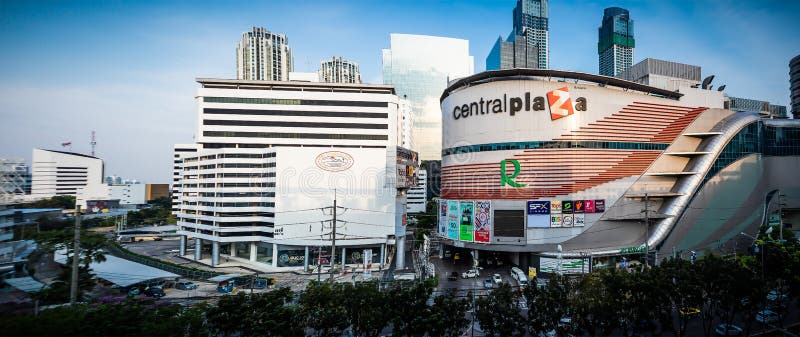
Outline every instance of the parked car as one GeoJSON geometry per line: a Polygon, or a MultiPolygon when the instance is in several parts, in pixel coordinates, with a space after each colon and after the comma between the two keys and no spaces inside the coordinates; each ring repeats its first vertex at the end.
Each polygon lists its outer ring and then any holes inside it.
{"type": "Polygon", "coordinates": [[[779,317],[777,313],[771,310],[766,309],[768,310],[762,310],[757,313],[756,317],[756,321],[767,324],[768,323],[773,323],[779,321],[779,317]]]}
{"type": "Polygon", "coordinates": [[[502,283],[502,277],[498,274],[494,274],[492,277],[493,282],[498,285],[502,283]]]}
{"type": "Polygon", "coordinates": [[[480,274],[478,270],[476,269],[471,269],[463,273],[462,274],[462,278],[474,278],[479,276],[480,274]]]}
{"type": "Polygon", "coordinates": [[[143,293],[147,296],[155,298],[160,298],[165,296],[166,295],[162,288],[158,287],[150,287],[146,289],[145,289],[143,293]]]}
{"type": "Polygon", "coordinates": [[[783,308],[787,306],[789,302],[787,295],[779,292],[775,290],[773,290],[768,293],[767,298],[767,308],[783,308]]]}
{"type": "Polygon", "coordinates": [[[742,328],[735,325],[729,324],[719,324],[715,329],[715,333],[721,336],[738,336],[742,334],[743,330],[742,328]]]}
{"type": "Polygon", "coordinates": [[[515,279],[521,287],[524,287],[528,285],[528,278],[526,274],[520,269],[516,267],[512,267],[510,273],[513,279],[515,279]]]}
{"type": "Polygon", "coordinates": [[[256,278],[253,283],[253,287],[257,289],[263,289],[268,285],[268,281],[266,279],[260,278],[256,278]]]}
{"type": "Polygon", "coordinates": [[[494,282],[492,278],[489,278],[485,279],[483,284],[484,288],[493,288],[494,286],[494,282]]]}
{"type": "Polygon", "coordinates": [[[453,281],[458,280],[459,276],[458,272],[454,272],[456,271],[449,273],[448,279],[449,281],[453,281]]]}
{"type": "Polygon", "coordinates": [[[191,290],[196,289],[199,287],[197,285],[192,282],[188,281],[181,281],[176,283],[175,288],[181,290],[191,290]]]}
{"type": "Polygon", "coordinates": [[[692,318],[699,315],[701,313],[700,309],[692,307],[684,307],[679,310],[680,315],[688,318],[692,318]]]}
{"type": "Polygon", "coordinates": [[[138,288],[132,288],[128,290],[127,295],[130,296],[136,296],[140,294],[141,294],[141,290],[138,288]]]}

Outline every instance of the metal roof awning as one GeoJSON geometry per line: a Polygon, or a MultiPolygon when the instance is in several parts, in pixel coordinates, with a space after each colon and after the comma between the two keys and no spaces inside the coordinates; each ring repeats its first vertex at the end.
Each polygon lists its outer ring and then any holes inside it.
{"type": "Polygon", "coordinates": [[[235,274],[226,274],[213,277],[208,279],[208,281],[220,283],[218,282],[224,282],[238,277],[242,277],[243,275],[233,273],[235,274]]]}
{"type": "MultiPolygon", "coordinates": [[[[94,262],[90,264],[91,272],[98,277],[122,287],[130,286],[135,284],[153,280],[168,279],[177,279],[179,275],[145,265],[120,258],[109,254],[105,254],[106,261],[102,262],[94,262]]],[[[55,253],[55,261],[62,264],[66,263],[66,257],[63,253],[63,250],[55,253]]]]}
{"type": "Polygon", "coordinates": [[[16,278],[4,279],[3,281],[12,287],[21,291],[28,292],[37,292],[43,289],[45,286],[44,284],[36,280],[31,277],[22,277],[20,278],[16,278]]]}

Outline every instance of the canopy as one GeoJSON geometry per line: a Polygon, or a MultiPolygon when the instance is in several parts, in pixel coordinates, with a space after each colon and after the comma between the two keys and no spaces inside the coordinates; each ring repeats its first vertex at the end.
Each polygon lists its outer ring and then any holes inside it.
{"type": "Polygon", "coordinates": [[[208,281],[215,282],[223,282],[235,278],[243,276],[241,274],[237,274],[233,273],[235,274],[226,274],[213,277],[208,279],[208,281]]]}
{"type": "Polygon", "coordinates": [[[3,281],[9,285],[21,291],[28,292],[37,292],[46,286],[44,284],[36,280],[31,277],[22,277],[20,278],[16,278],[4,279],[3,281]]]}
{"type": "MultiPolygon", "coordinates": [[[[179,275],[117,257],[106,253],[105,255],[106,261],[102,262],[94,262],[90,264],[91,272],[98,277],[113,283],[121,287],[125,287],[146,281],[171,278],[174,279],[179,277],[179,275]]],[[[55,258],[56,262],[64,264],[66,261],[66,256],[61,252],[57,253],[55,258]]]]}

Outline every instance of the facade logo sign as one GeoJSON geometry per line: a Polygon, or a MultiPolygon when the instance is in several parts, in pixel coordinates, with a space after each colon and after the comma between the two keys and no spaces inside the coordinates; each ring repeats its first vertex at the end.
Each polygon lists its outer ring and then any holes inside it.
{"type": "Polygon", "coordinates": [[[551,213],[551,201],[527,201],[527,214],[531,215],[532,214],[542,214],[546,215],[551,213]]]}
{"type": "Polygon", "coordinates": [[[550,107],[551,120],[556,120],[565,117],[574,113],[572,102],[570,98],[569,92],[567,87],[562,87],[562,88],[551,91],[547,93],[548,102],[550,107]]]}
{"type": "Polygon", "coordinates": [[[338,151],[329,151],[320,154],[316,157],[315,162],[318,167],[324,170],[332,172],[338,172],[346,170],[353,166],[354,160],[352,156],[344,152],[338,151]]]}
{"type": "Polygon", "coordinates": [[[501,172],[501,186],[505,186],[508,185],[515,188],[518,188],[526,186],[525,184],[515,182],[513,179],[519,175],[520,171],[520,164],[518,160],[512,159],[505,159],[500,162],[501,172]],[[514,168],[513,174],[507,175],[506,171],[506,167],[508,163],[512,164],[514,168]]]}

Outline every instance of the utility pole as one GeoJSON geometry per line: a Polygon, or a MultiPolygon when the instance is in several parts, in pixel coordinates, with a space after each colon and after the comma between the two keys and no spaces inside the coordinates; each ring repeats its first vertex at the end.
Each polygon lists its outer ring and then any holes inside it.
{"type": "Polygon", "coordinates": [[[80,222],[81,218],[80,205],[76,205],[75,220],[74,233],[74,237],[73,258],[71,279],[70,296],[70,305],[74,305],[77,303],[78,287],[78,277],[80,257],[80,222]]]}
{"type": "Polygon", "coordinates": [[[649,197],[647,192],[646,191],[644,197],[645,207],[645,211],[644,209],[645,215],[646,230],[645,243],[645,266],[647,266],[649,261],[649,206],[649,197]]]}
{"type": "Polygon", "coordinates": [[[333,201],[332,216],[332,231],[331,240],[332,244],[331,253],[330,270],[331,274],[330,281],[333,282],[334,278],[334,273],[336,250],[336,239],[337,217],[337,201],[335,196],[333,201]]]}

